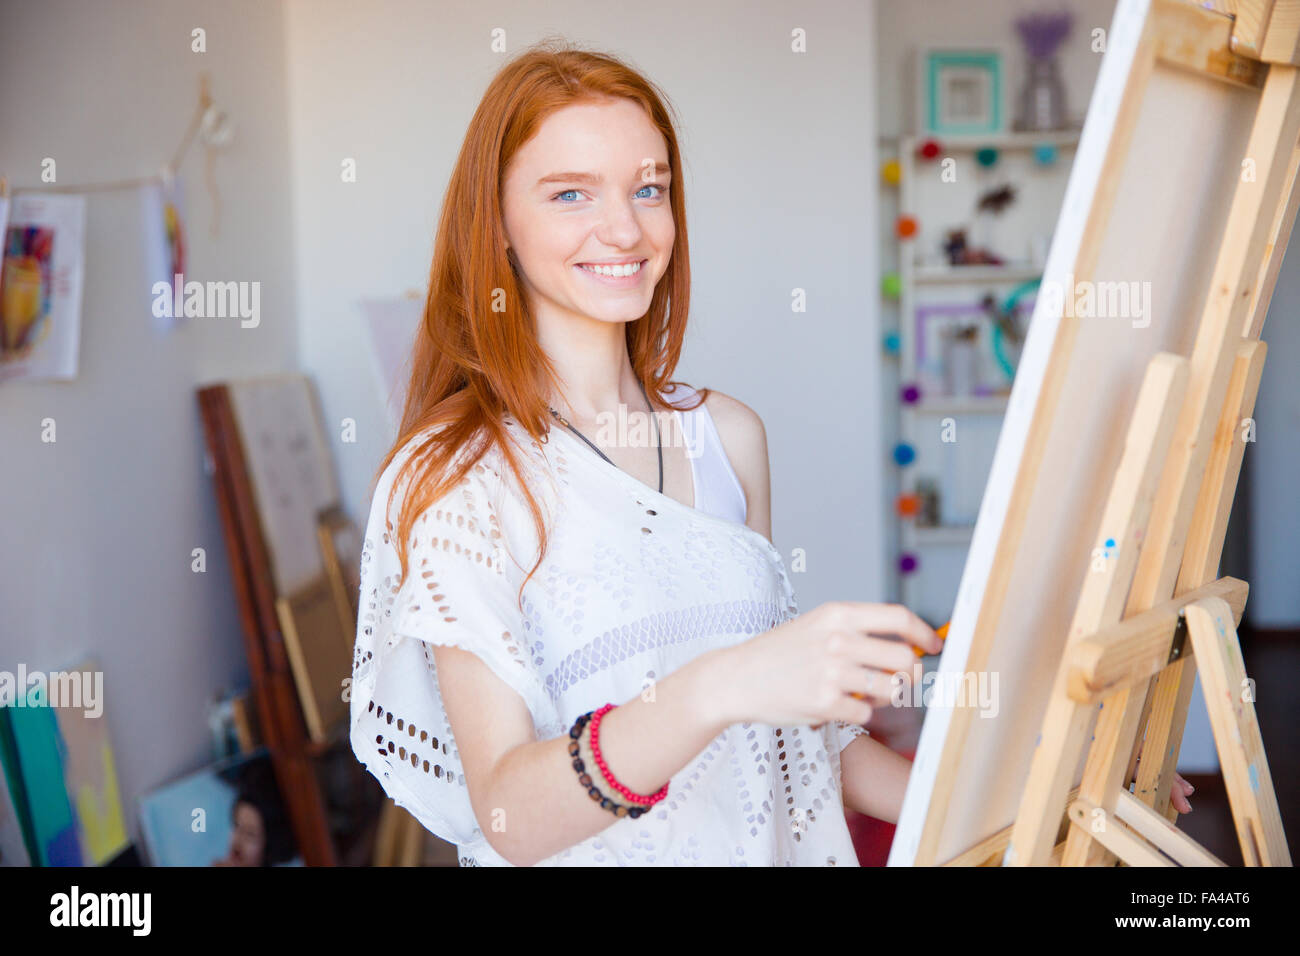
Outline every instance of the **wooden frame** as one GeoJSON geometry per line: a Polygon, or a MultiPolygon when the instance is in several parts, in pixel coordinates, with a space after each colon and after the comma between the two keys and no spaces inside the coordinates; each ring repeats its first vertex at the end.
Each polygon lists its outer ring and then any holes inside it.
{"type": "Polygon", "coordinates": [[[228,386],[214,385],[199,389],[197,395],[226,544],[231,557],[231,570],[248,659],[252,696],[256,704],[259,724],[304,862],[308,866],[336,865],[337,857],[330,833],[324,798],[314,768],[315,751],[304,721],[277,612],[271,560],[263,533],[228,386]]]}
{"type": "Polygon", "coordinates": [[[330,584],[340,620],[345,622],[344,644],[350,661],[355,640],[359,609],[361,537],[357,528],[339,505],[321,511],[318,516],[317,533],[322,555],[325,575],[330,584]]]}
{"type": "Polygon", "coordinates": [[[319,746],[329,743],[335,732],[348,719],[348,704],[343,695],[344,682],[351,673],[352,654],[349,639],[349,618],[340,613],[337,588],[326,575],[290,596],[276,599],[276,610],[310,740],[319,746]]]}
{"type": "Polygon", "coordinates": [[[917,136],[959,141],[999,136],[1011,130],[1010,110],[1012,98],[1008,89],[1007,74],[1008,53],[1005,47],[984,45],[977,47],[937,45],[921,47],[916,53],[917,136]],[[940,124],[942,90],[936,87],[942,82],[941,75],[945,68],[970,68],[988,76],[988,123],[984,125],[962,125],[947,127],[940,124]]]}

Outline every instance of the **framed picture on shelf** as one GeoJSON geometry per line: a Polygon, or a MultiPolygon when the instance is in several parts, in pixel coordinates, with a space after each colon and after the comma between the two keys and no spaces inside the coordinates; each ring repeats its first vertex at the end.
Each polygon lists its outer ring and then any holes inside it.
{"type": "Polygon", "coordinates": [[[996,135],[1008,130],[1008,101],[1004,50],[991,48],[970,49],[941,47],[923,47],[918,50],[918,104],[917,135],[945,138],[965,138],[996,135]]]}
{"type": "MultiPolygon", "coordinates": [[[[988,398],[1008,395],[1019,356],[1019,346],[1003,335],[981,302],[919,305],[914,309],[916,378],[923,396],[958,399],[988,398]]],[[[1023,323],[1032,312],[1035,301],[1031,298],[1016,303],[1015,310],[1023,323]]]]}

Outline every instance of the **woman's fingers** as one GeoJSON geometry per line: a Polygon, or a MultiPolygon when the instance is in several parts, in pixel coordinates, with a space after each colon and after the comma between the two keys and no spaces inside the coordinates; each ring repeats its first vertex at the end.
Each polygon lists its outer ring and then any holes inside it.
{"type": "Polygon", "coordinates": [[[929,653],[938,653],[942,648],[942,642],[933,629],[911,610],[900,604],[879,604],[859,602],[842,602],[842,626],[866,635],[897,635],[906,642],[929,653]]]}
{"type": "Polygon", "coordinates": [[[854,663],[864,667],[876,668],[889,674],[902,671],[910,674],[918,659],[908,644],[879,637],[862,637],[850,642],[846,653],[854,663]]]}
{"type": "Polygon", "coordinates": [[[869,700],[846,693],[837,702],[830,712],[830,719],[852,724],[866,724],[872,717],[874,708],[869,700]]]}
{"type": "Polygon", "coordinates": [[[893,698],[893,674],[873,668],[864,667],[854,669],[845,682],[844,689],[851,695],[860,700],[864,699],[873,704],[888,704],[893,698]]]}

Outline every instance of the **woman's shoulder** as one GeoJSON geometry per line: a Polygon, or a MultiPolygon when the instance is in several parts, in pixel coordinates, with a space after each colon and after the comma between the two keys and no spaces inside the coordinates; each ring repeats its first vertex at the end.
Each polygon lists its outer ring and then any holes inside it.
{"type": "Polygon", "coordinates": [[[724,452],[741,485],[747,503],[747,524],[770,538],[770,466],[765,426],[759,414],[748,405],[728,394],[711,388],[703,404],[713,422],[724,452]]]}
{"type": "Polygon", "coordinates": [[[764,423],[758,413],[751,407],[730,395],[711,388],[703,405],[708,411],[729,460],[746,486],[746,493],[750,491],[750,482],[758,480],[768,467],[767,441],[764,423]]]}
{"type": "Polygon", "coordinates": [[[707,390],[693,387],[683,382],[675,382],[662,393],[665,401],[677,408],[697,407],[701,405],[708,410],[720,434],[725,431],[739,443],[751,442],[764,435],[763,421],[756,411],[740,400],[715,388],[708,388],[706,397],[702,403],[696,403],[696,396],[707,390]]]}
{"type": "MultiPolygon", "coordinates": [[[[467,490],[486,492],[495,497],[502,493],[509,467],[504,454],[497,442],[491,442],[482,453],[477,453],[483,442],[481,433],[471,440],[458,445],[448,457],[440,475],[459,471],[468,458],[473,461],[456,482],[449,486],[440,497],[440,502],[467,490]]],[[[424,459],[433,452],[445,425],[436,425],[422,429],[408,437],[394,453],[376,482],[374,498],[387,497],[400,479],[401,487],[395,497],[399,500],[408,492],[415,481],[429,482],[438,480],[421,461],[411,461],[416,457],[424,459]]]]}
{"type": "MultiPolygon", "coordinates": [[[[410,459],[426,455],[425,446],[431,439],[436,441],[439,428],[429,428],[410,436],[393,456],[376,483],[368,524],[373,535],[396,529],[405,504],[417,486],[442,485],[445,475],[464,471],[457,480],[446,485],[435,495],[429,492],[421,494],[415,521],[434,519],[480,525],[490,533],[490,525],[504,535],[512,552],[526,553],[536,546],[536,533],[528,500],[500,445],[494,441],[479,455],[477,439],[460,444],[437,475],[424,462],[410,459]]],[[[547,515],[553,514],[555,495],[543,472],[539,481],[540,445],[530,443],[525,429],[514,426],[523,436],[507,434],[506,440],[514,444],[515,460],[534,499],[547,515]]]]}

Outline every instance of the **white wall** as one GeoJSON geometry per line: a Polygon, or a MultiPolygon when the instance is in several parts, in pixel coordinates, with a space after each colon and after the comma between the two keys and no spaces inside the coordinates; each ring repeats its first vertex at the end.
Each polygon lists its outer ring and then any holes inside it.
{"type": "Polygon", "coordinates": [[[761,2],[672,0],[650,7],[572,2],[451,4],[392,0],[362,6],[345,0],[290,0],[288,20],[295,221],[303,365],[319,382],[348,506],[363,516],[374,467],[392,439],[363,356],[367,347],[356,300],[425,286],[439,204],[469,119],[490,78],[511,53],[552,32],[627,57],[664,88],[681,115],[693,273],[691,325],[678,378],[729,393],[753,407],[766,423],[773,476],[773,534],[788,563],[794,547],[807,550],[808,572],[793,577],[802,609],[834,598],[875,600],[883,598],[883,530],[878,394],[877,261],[871,8],[855,0],[795,9],[776,0],[761,2]],[[354,445],[338,441],[340,421],[355,418],[360,436],[354,445]],[[357,162],[358,182],[342,183],[341,162],[350,156],[357,162]],[[808,312],[792,314],[791,289],[806,289],[808,312]],[[506,30],[507,55],[490,51],[491,30],[506,30]],[[791,53],[791,29],[807,32],[807,53],[791,53]]]}
{"type": "Polygon", "coordinates": [[[245,330],[237,320],[200,319],[161,339],[152,332],[151,291],[145,273],[138,201],[134,193],[97,193],[87,200],[86,261],[79,372],[75,381],[54,383],[0,382],[0,480],[5,510],[0,539],[0,669],[54,670],[76,665],[87,651],[97,654],[104,672],[105,710],[130,831],[137,834],[136,798],[154,786],[211,761],[206,728],[208,698],[219,688],[248,681],[245,656],[212,483],[203,470],[203,443],[194,389],[204,381],[294,367],[296,345],[282,15],[279,6],[248,0],[214,4],[190,0],[47,0],[39,4],[6,3],[0,34],[0,167],[14,188],[39,185],[42,158],[55,158],[59,185],[153,174],[177,147],[197,101],[199,69],[212,71],[212,92],[238,122],[237,139],[215,168],[223,202],[220,238],[212,238],[199,154],[184,164],[192,278],[261,282],[262,324],[245,330]],[[207,54],[190,52],[190,30],[207,28],[207,54]],[[191,549],[207,548],[207,573],[191,572],[191,549]],[[57,443],[41,443],[41,420],[56,420],[57,443]]]}

